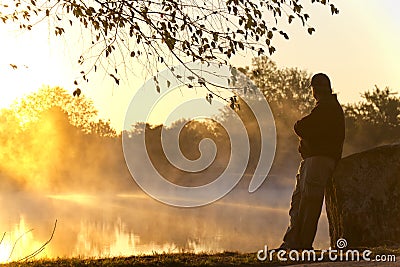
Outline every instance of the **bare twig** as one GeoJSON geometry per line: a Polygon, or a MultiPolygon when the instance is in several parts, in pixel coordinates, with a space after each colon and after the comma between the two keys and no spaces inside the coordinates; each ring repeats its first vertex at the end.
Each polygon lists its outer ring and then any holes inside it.
{"type": "Polygon", "coordinates": [[[6,232],[4,232],[0,242],[0,244],[3,242],[6,232]]]}
{"type": "Polygon", "coordinates": [[[29,230],[25,232],[16,239],[14,243],[11,251],[7,260],[8,261],[10,260],[16,246],[16,245],[20,239],[30,232],[34,230],[33,229],[29,229],[29,230]]]}
{"type": "Polygon", "coordinates": [[[30,259],[34,257],[43,251],[45,248],[51,241],[54,235],[56,229],[57,221],[56,219],[54,225],[53,230],[49,239],[38,249],[32,253],[18,260],[19,261],[25,261],[30,259]]]}

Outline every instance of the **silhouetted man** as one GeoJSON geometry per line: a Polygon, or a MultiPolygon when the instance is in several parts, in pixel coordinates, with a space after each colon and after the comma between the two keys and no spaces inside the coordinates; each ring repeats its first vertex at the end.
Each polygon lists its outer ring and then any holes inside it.
{"type": "Polygon", "coordinates": [[[289,213],[290,217],[290,224],[285,235],[280,249],[311,249],[315,236],[323,202],[325,187],[328,179],[330,179],[337,163],[341,156],[345,134],[344,117],[343,111],[337,99],[336,94],[332,94],[331,84],[327,75],[320,73],[313,76],[311,80],[311,84],[313,96],[318,102],[310,114],[295,123],[294,130],[300,140],[299,149],[302,159],[296,178],[296,185],[292,196],[291,205],[289,213]]]}

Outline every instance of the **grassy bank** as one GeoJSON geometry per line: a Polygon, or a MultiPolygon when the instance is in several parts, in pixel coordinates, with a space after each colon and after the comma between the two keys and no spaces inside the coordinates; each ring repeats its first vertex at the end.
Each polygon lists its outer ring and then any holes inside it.
{"type": "MultiPolygon", "coordinates": [[[[259,261],[256,256],[256,253],[247,253],[226,252],[215,254],[194,254],[190,253],[164,254],[157,254],[149,256],[142,256],[120,257],[94,259],[74,258],[63,258],[48,260],[33,260],[25,262],[14,262],[6,264],[1,264],[0,266],[9,267],[19,266],[28,267],[45,266],[54,267],[58,266],[62,267],[71,266],[111,266],[115,267],[130,266],[215,266],[281,266],[295,264],[307,264],[307,262],[293,262],[289,260],[285,262],[278,261],[275,256],[273,261],[259,261]]],[[[388,247],[377,247],[379,248],[368,249],[372,251],[371,260],[377,255],[391,255],[400,256],[400,248],[388,247]]],[[[324,261],[329,262],[328,257],[324,257],[324,261]]],[[[339,266],[346,266],[346,262],[341,261],[344,265],[339,266]]],[[[368,248],[358,249],[362,251],[368,248]]],[[[351,263],[355,264],[358,266],[356,262],[351,263]]],[[[320,250],[317,254],[320,255],[320,250]]]]}
{"type": "Polygon", "coordinates": [[[18,266],[27,266],[31,267],[36,266],[58,266],[62,267],[67,266],[116,266],[120,267],[125,266],[276,266],[281,265],[276,261],[271,263],[261,262],[256,258],[256,253],[250,253],[246,254],[230,252],[224,252],[226,253],[210,254],[193,254],[189,253],[175,254],[160,254],[148,256],[116,257],[112,258],[96,259],[64,258],[49,260],[34,260],[26,262],[14,262],[1,265],[9,267],[18,266]]]}

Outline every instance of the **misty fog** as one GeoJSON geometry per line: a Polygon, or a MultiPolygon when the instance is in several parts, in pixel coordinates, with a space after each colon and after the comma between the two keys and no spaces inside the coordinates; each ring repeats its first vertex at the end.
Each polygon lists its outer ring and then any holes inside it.
{"type": "MultiPolygon", "coordinates": [[[[116,134],[106,123],[94,119],[90,100],[68,98],[61,89],[48,88],[12,109],[2,109],[0,128],[2,147],[0,170],[1,187],[0,192],[0,205],[1,211],[0,230],[6,234],[0,246],[0,261],[17,260],[35,251],[49,238],[56,219],[57,225],[53,239],[37,257],[68,257],[73,256],[92,257],[134,255],[168,252],[216,252],[227,251],[254,252],[266,245],[272,248],[279,245],[288,222],[288,210],[299,158],[295,146],[297,141],[290,129],[278,125],[278,148],[274,164],[268,178],[258,191],[250,194],[247,189],[258,155],[257,125],[252,124],[252,117],[244,107],[240,112],[249,133],[251,150],[249,163],[244,177],[232,192],[219,201],[197,208],[179,208],[168,206],[149,197],[136,185],[127,168],[122,151],[121,135],[116,134]],[[58,106],[54,98],[60,94],[67,99],[63,102],[71,104],[58,106]],[[47,106],[43,101],[43,94],[55,104],[47,106]],[[30,112],[39,102],[42,107],[35,113],[30,112]],[[28,122],[24,121],[26,111],[30,111],[28,122]]],[[[217,177],[229,160],[229,146],[226,132],[213,121],[189,121],[179,136],[182,153],[191,160],[199,157],[198,143],[204,138],[212,138],[218,147],[217,155],[212,165],[200,173],[191,174],[175,169],[163,155],[160,140],[161,126],[146,125],[146,137],[149,154],[154,165],[169,180],[177,184],[192,186],[206,184],[217,177]]],[[[326,217],[323,213],[314,247],[328,247],[328,234],[326,217]]],[[[134,126],[129,134],[131,143],[135,143],[134,126]]],[[[140,161],[140,157],[136,157],[133,144],[133,159],[140,161]]],[[[165,130],[174,131],[173,125],[165,130]]]]}

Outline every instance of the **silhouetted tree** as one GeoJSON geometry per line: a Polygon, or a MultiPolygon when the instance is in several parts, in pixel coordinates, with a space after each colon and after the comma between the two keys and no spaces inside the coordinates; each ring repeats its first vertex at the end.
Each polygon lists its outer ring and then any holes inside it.
{"type": "Polygon", "coordinates": [[[93,105],[93,102],[82,95],[82,96],[75,98],[64,89],[60,87],[43,87],[36,92],[29,95],[22,99],[14,105],[15,112],[20,118],[22,122],[27,122],[36,120],[42,112],[48,110],[53,107],[59,107],[68,114],[68,117],[72,125],[79,127],[87,131],[89,123],[97,116],[97,111],[93,105]]]}
{"type": "Polygon", "coordinates": [[[358,150],[374,147],[380,145],[399,141],[400,137],[400,99],[395,92],[392,92],[387,86],[383,91],[376,86],[374,90],[364,92],[362,95],[363,100],[357,103],[345,105],[344,108],[346,117],[347,139],[347,143],[358,150]]]}
{"type": "Polygon", "coordinates": [[[18,116],[22,123],[29,123],[30,121],[34,121],[38,119],[41,113],[53,107],[58,107],[67,114],[71,124],[77,127],[86,133],[93,133],[102,136],[108,136],[113,137],[117,135],[115,130],[111,126],[109,121],[98,120],[97,117],[98,112],[94,106],[93,102],[89,99],[82,95],[75,97],[67,92],[65,89],[58,87],[45,87],[36,92],[31,94],[22,99],[14,105],[14,108],[17,118],[18,116]]]}
{"type": "Polygon", "coordinates": [[[275,62],[265,56],[253,58],[252,66],[238,69],[247,75],[262,92],[274,111],[274,116],[281,116],[290,115],[294,112],[300,116],[307,113],[311,110],[315,103],[309,87],[311,75],[307,72],[296,68],[278,68],[275,62]]]}
{"type": "Polygon", "coordinates": [[[90,128],[89,132],[92,133],[96,134],[103,137],[114,137],[118,136],[118,135],[115,129],[111,127],[110,120],[106,121],[99,119],[98,121],[94,122],[90,122],[90,128]]]}
{"type": "Polygon", "coordinates": [[[383,90],[379,89],[376,85],[375,89],[371,91],[367,91],[362,94],[362,97],[364,100],[355,104],[350,104],[345,106],[346,112],[348,119],[359,120],[369,123],[372,125],[381,126],[392,128],[396,128],[400,126],[400,101],[399,97],[396,97],[397,93],[392,91],[387,87],[383,90]]]}

